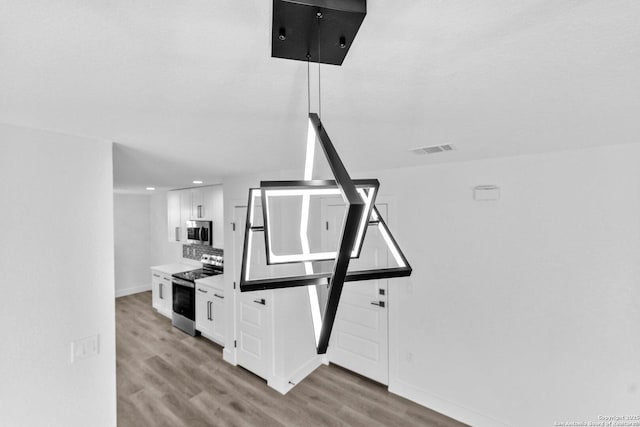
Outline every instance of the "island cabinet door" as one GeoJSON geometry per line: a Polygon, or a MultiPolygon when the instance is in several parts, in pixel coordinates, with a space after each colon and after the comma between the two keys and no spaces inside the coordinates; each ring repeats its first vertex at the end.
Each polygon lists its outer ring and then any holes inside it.
{"type": "Polygon", "coordinates": [[[160,273],[152,271],[152,305],[156,310],[160,310],[161,304],[160,293],[160,289],[162,281],[162,277],[160,273]]]}
{"type": "Polygon", "coordinates": [[[206,336],[210,336],[212,327],[212,296],[213,292],[210,288],[200,285],[196,285],[196,329],[206,336]]]}
{"type": "Polygon", "coordinates": [[[164,312],[165,316],[171,318],[173,310],[173,300],[172,281],[170,275],[164,274],[162,278],[162,302],[164,305],[164,312]]]}
{"type": "Polygon", "coordinates": [[[212,301],[212,327],[211,334],[212,338],[218,342],[219,344],[224,346],[225,324],[225,301],[223,292],[218,290],[214,290],[212,301]]]}

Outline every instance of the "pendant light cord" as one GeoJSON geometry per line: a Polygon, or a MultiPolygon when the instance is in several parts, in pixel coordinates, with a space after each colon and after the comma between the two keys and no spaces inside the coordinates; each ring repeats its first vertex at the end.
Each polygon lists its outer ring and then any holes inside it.
{"type": "Polygon", "coordinates": [[[321,57],[320,26],[320,21],[322,17],[321,11],[317,13],[317,30],[318,52],[318,115],[321,121],[322,118],[321,101],[321,63],[320,59],[321,57]]]}
{"type": "Polygon", "coordinates": [[[308,103],[308,114],[312,113],[311,112],[310,107],[310,60],[311,57],[309,53],[307,55],[307,75],[308,103]]]}
{"type": "MultiPolygon", "coordinates": [[[[317,34],[318,38],[317,43],[318,56],[317,60],[318,64],[318,116],[321,120],[322,113],[321,112],[321,69],[320,56],[321,52],[320,41],[320,21],[322,17],[321,12],[318,12],[317,17],[317,34]]],[[[312,113],[311,112],[311,100],[310,77],[310,65],[311,55],[309,51],[307,54],[307,82],[308,114],[312,113]]]]}

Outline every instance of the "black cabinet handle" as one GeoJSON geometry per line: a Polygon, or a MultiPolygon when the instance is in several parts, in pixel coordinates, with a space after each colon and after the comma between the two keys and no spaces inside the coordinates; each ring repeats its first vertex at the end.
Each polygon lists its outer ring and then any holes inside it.
{"type": "Polygon", "coordinates": [[[212,317],[212,303],[211,301],[207,301],[207,312],[208,320],[213,320],[212,317]]]}
{"type": "Polygon", "coordinates": [[[164,299],[163,296],[163,283],[160,283],[159,286],[159,297],[160,299],[164,299]]]}
{"type": "Polygon", "coordinates": [[[371,302],[372,305],[374,305],[384,308],[385,306],[385,302],[383,301],[379,301],[375,302],[371,302]]]}
{"type": "Polygon", "coordinates": [[[159,275],[154,273],[153,276],[154,277],[160,278],[159,277],[161,276],[159,275]]]}
{"type": "Polygon", "coordinates": [[[259,299],[257,299],[252,302],[256,303],[261,304],[263,305],[266,305],[266,300],[263,298],[259,299]]]}
{"type": "Polygon", "coordinates": [[[221,299],[225,299],[223,298],[225,297],[216,293],[214,293],[214,296],[221,299]]]}
{"type": "Polygon", "coordinates": [[[207,293],[209,292],[200,288],[198,288],[198,291],[203,293],[207,293]]]}

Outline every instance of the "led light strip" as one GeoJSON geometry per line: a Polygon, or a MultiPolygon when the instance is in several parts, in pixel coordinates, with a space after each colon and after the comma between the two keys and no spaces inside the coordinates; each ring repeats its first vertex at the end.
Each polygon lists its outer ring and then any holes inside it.
{"type": "Polygon", "coordinates": [[[265,190],[265,196],[268,197],[302,196],[310,196],[337,195],[341,194],[339,188],[328,188],[306,189],[299,189],[273,189],[265,190]]]}
{"type": "MultiPolygon", "coordinates": [[[[359,243],[358,245],[354,245],[354,248],[352,252],[352,257],[355,257],[357,254],[357,248],[358,246],[362,247],[363,241],[362,242],[364,231],[370,218],[363,216],[359,225],[358,232],[355,242],[359,243]]],[[[369,189],[368,196],[365,192],[364,189],[360,188],[357,190],[365,203],[365,213],[370,212],[370,208],[375,190],[374,188],[369,189]]]]}
{"type": "Polygon", "coordinates": [[[304,180],[312,180],[313,165],[315,153],[316,133],[312,122],[309,118],[308,123],[308,129],[307,142],[305,164],[304,180]]]}
{"type": "MultiPolygon", "coordinates": [[[[300,235],[302,246],[302,254],[277,255],[272,250],[271,232],[267,234],[269,253],[271,264],[328,260],[335,259],[337,252],[328,252],[310,253],[307,238],[305,251],[305,237],[307,233],[309,213],[310,196],[327,195],[337,195],[341,194],[338,188],[320,188],[316,189],[289,189],[265,190],[265,209],[266,215],[265,222],[265,226],[271,223],[269,213],[269,199],[273,197],[302,196],[301,223],[300,235]]],[[[358,249],[362,244],[364,231],[370,219],[363,214],[359,225],[356,240],[359,244],[354,247],[351,256],[355,258],[358,254],[358,249]]],[[[369,212],[374,196],[375,190],[372,186],[367,192],[362,188],[358,188],[358,192],[365,203],[365,212],[369,212]]]]}
{"type": "Polygon", "coordinates": [[[255,201],[256,197],[260,197],[260,193],[259,190],[251,190],[251,200],[249,208],[249,223],[248,232],[247,253],[245,269],[245,279],[246,281],[250,280],[251,250],[252,246],[253,230],[251,230],[254,220],[254,209],[255,201]]]}
{"type": "Polygon", "coordinates": [[[378,228],[394,258],[399,267],[406,268],[406,264],[400,254],[396,246],[390,236],[387,229],[383,225],[378,214],[376,209],[374,208],[372,212],[372,216],[375,221],[379,221],[378,224],[378,228]]]}
{"type": "MultiPolygon", "coordinates": [[[[319,342],[322,325],[318,293],[315,285],[307,286],[310,306],[314,330],[315,341],[317,346],[319,342]]],[[[300,229],[300,236],[303,255],[307,256],[310,255],[310,250],[308,236],[308,226],[310,202],[311,195],[307,193],[303,195],[302,203],[300,229]]],[[[316,134],[311,121],[309,119],[308,128],[307,145],[305,165],[304,180],[308,181],[312,179],[313,166],[314,160],[316,134]]],[[[304,262],[305,274],[310,275],[314,273],[313,266],[309,260],[304,262]]]]}

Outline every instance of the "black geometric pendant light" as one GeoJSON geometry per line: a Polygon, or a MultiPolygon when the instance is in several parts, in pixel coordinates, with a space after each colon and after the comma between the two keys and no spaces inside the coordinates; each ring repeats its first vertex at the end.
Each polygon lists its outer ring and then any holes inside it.
{"type": "MultiPolygon", "coordinates": [[[[374,204],[380,183],[375,179],[353,180],[348,173],[317,114],[309,113],[306,160],[303,181],[262,181],[259,188],[250,189],[248,204],[240,284],[241,292],[304,286],[308,289],[318,355],[326,353],[343,286],[347,282],[409,276],[413,271],[374,204]],[[314,230],[309,225],[317,197],[340,197],[344,204],[343,222],[334,250],[327,250],[310,244],[314,230]],[[382,267],[357,266],[363,246],[367,244],[368,235],[381,241],[388,251],[393,265],[382,267]],[[315,149],[319,144],[333,179],[319,180],[314,178],[315,149]],[[322,313],[318,285],[329,286],[322,313]],[[295,244],[286,248],[277,240],[286,234],[295,244]]],[[[366,13],[366,0],[304,0],[296,1],[274,0],[273,9],[272,56],[308,61],[341,64],[366,13]],[[321,33],[317,21],[324,20],[321,33]]]]}

